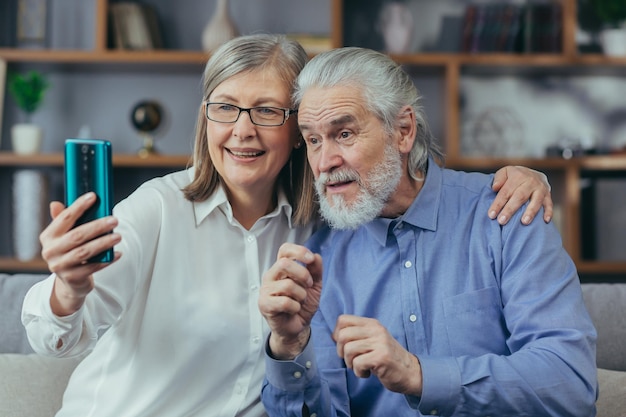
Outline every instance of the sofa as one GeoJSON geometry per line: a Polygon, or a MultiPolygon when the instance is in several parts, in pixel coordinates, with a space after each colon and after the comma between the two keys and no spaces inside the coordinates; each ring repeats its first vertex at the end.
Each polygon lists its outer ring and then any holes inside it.
{"type": "MultiPolygon", "coordinates": [[[[20,321],[22,301],[28,289],[46,275],[17,274],[9,275],[0,273],[0,361],[0,417],[50,417],[60,408],[63,392],[71,373],[81,358],[60,359],[41,356],[34,353],[27,342],[25,333],[20,321]]],[[[595,283],[582,285],[585,302],[598,332],[597,355],[598,376],[600,388],[597,409],[599,417],[626,417],[626,324],[626,283],[614,284],[595,283]]]]}

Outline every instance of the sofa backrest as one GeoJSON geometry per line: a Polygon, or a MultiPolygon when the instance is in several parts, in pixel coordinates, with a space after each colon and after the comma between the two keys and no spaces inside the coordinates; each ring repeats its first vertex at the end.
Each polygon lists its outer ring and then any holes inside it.
{"type": "Polygon", "coordinates": [[[18,274],[12,275],[4,274],[0,274],[0,353],[32,353],[33,351],[27,340],[25,331],[21,323],[21,312],[23,301],[28,289],[37,282],[47,277],[47,275],[37,274],[18,274]]]}
{"type": "Polygon", "coordinates": [[[587,307],[598,334],[596,363],[599,368],[622,371],[626,371],[626,284],[622,283],[618,284],[600,283],[596,284],[582,284],[583,296],[587,307]]]}
{"type": "MultiPolygon", "coordinates": [[[[597,354],[597,367],[606,369],[626,371],[626,316],[626,283],[614,284],[606,284],[602,283],[594,284],[582,284],[584,300],[598,333],[597,354]]],[[[20,274],[10,275],[0,273],[0,353],[33,353],[32,349],[28,343],[24,329],[21,324],[21,310],[24,297],[30,287],[48,276],[41,274],[20,274]]]]}

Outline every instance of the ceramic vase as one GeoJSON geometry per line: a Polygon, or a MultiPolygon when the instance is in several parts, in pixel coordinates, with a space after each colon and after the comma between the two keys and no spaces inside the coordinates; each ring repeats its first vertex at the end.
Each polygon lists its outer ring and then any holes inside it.
{"type": "Polygon", "coordinates": [[[32,154],[40,152],[43,139],[43,132],[42,128],[36,125],[28,123],[19,123],[12,126],[11,131],[11,140],[13,151],[17,154],[32,154]]]}
{"type": "Polygon", "coordinates": [[[46,215],[47,189],[45,176],[40,170],[28,169],[23,169],[15,172],[13,176],[13,232],[14,254],[17,259],[21,261],[29,261],[38,257],[41,250],[39,239],[39,235],[44,227],[44,222],[46,215]]]}
{"type": "Polygon", "coordinates": [[[202,35],[202,44],[204,51],[211,52],[224,43],[229,40],[239,36],[238,29],[230,17],[228,0],[218,0],[216,8],[214,13],[210,20],[204,29],[202,35]]]}
{"type": "Polygon", "coordinates": [[[389,53],[401,54],[410,52],[413,34],[414,19],[410,9],[405,3],[392,1],[384,4],[381,10],[378,21],[378,26],[384,42],[386,52],[389,53]]]}
{"type": "Polygon", "coordinates": [[[622,28],[616,29],[607,29],[603,30],[600,34],[600,39],[602,46],[604,54],[610,56],[626,56],[626,29],[622,28]]]}

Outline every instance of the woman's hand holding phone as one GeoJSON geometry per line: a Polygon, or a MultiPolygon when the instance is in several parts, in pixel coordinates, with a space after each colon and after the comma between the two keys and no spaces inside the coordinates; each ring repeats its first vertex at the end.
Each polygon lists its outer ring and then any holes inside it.
{"type": "Polygon", "coordinates": [[[104,268],[122,255],[114,252],[113,248],[122,238],[112,230],[117,226],[117,221],[112,215],[113,194],[112,163],[112,150],[110,141],[98,139],[66,139],[64,149],[65,199],[67,207],[62,202],[52,202],[50,206],[51,224],[41,233],[42,255],[50,270],[57,276],[50,302],[52,310],[58,316],[69,315],[81,308],[88,293],[94,288],[93,273],[104,268]]]}
{"type": "MultiPolygon", "coordinates": [[[[106,267],[111,263],[88,262],[95,255],[111,248],[121,240],[121,236],[113,231],[117,224],[117,219],[112,216],[103,217],[75,227],[76,222],[96,201],[96,196],[92,191],[79,198],[67,208],[60,202],[52,202],[50,206],[50,213],[53,220],[41,234],[40,239],[42,246],[42,257],[47,263],[50,270],[57,276],[50,302],[53,313],[59,316],[64,316],[74,313],[83,305],[85,297],[93,288],[93,273],[106,267]]],[[[121,256],[120,252],[115,252],[114,262],[121,256]]]]}

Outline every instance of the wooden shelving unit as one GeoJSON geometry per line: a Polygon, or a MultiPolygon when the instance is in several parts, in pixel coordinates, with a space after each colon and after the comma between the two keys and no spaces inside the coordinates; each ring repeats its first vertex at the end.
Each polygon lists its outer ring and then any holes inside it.
{"type": "MultiPolygon", "coordinates": [[[[144,168],[164,170],[169,170],[182,169],[190,164],[190,155],[153,155],[146,157],[128,154],[115,154],[113,157],[113,165],[114,169],[122,168],[126,169],[139,170],[144,168]]],[[[3,168],[14,169],[29,167],[30,168],[53,168],[60,171],[63,166],[63,155],[55,153],[53,154],[17,155],[11,152],[0,152],[0,176],[3,168]]],[[[13,258],[0,256],[0,272],[7,271],[14,272],[48,272],[46,263],[40,259],[23,262],[13,258]]]]}
{"type": "MultiPolygon", "coordinates": [[[[444,106],[443,111],[444,130],[443,139],[448,166],[459,169],[491,171],[508,164],[529,166],[547,173],[551,179],[555,199],[562,208],[562,232],[564,245],[583,274],[614,274],[626,281],[626,262],[599,262],[581,259],[581,198],[580,183],[585,171],[597,171],[626,172],[626,155],[589,156],[567,160],[555,158],[535,159],[469,158],[462,155],[460,124],[460,85],[465,72],[477,70],[498,73],[512,68],[548,74],[569,71],[599,72],[609,70],[626,75],[626,57],[615,58],[597,54],[579,54],[575,40],[577,27],[577,0],[555,0],[561,2],[563,19],[562,52],[553,54],[480,53],[421,53],[392,56],[396,61],[408,66],[435,72],[443,81],[444,106]]],[[[160,67],[178,66],[198,68],[206,62],[207,54],[199,51],[163,50],[142,52],[107,50],[107,18],[108,0],[96,0],[95,38],[93,50],[73,51],[50,50],[40,51],[0,48],[0,57],[10,64],[47,65],[69,68],[76,66],[90,65],[126,69],[144,65],[160,67]]],[[[116,155],[113,163],[118,167],[186,167],[189,156],[162,156],[145,159],[130,155],[116,155]]],[[[57,154],[21,157],[8,153],[0,153],[0,171],[23,166],[58,167],[62,166],[62,156],[57,154]]],[[[331,43],[336,47],[343,45],[344,1],[330,0],[331,43]]],[[[8,258],[0,258],[0,270],[45,270],[45,265],[38,262],[23,264],[8,258]]]]}
{"type": "MultiPolygon", "coordinates": [[[[139,167],[162,168],[168,168],[185,167],[190,160],[190,155],[163,155],[157,154],[146,157],[141,157],[137,155],[127,154],[114,154],[112,163],[114,167],[139,167]]],[[[18,155],[11,152],[0,152],[0,167],[16,167],[29,166],[34,167],[38,166],[63,167],[63,155],[55,153],[48,154],[44,153],[32,155],[18,155]]]]}

